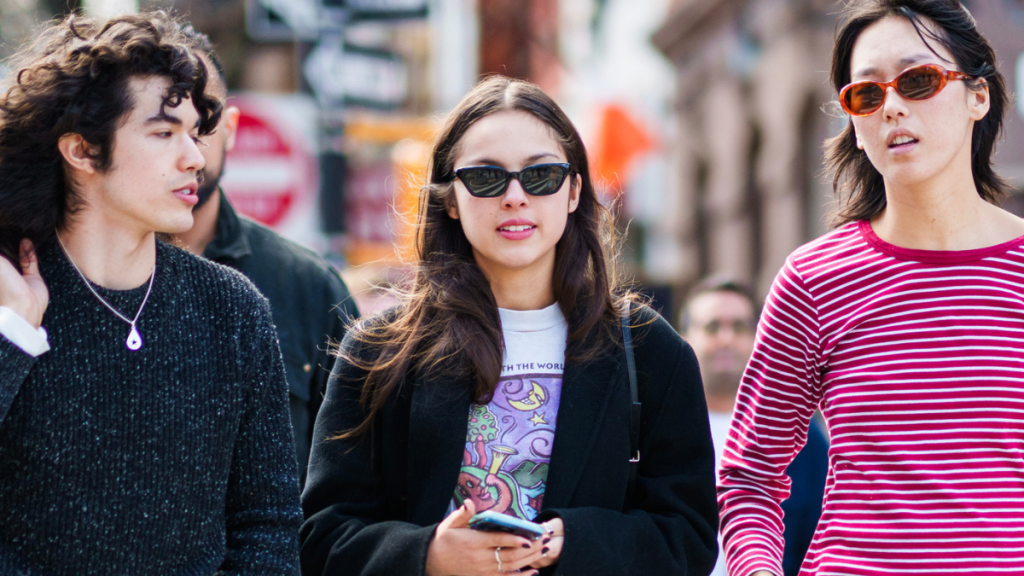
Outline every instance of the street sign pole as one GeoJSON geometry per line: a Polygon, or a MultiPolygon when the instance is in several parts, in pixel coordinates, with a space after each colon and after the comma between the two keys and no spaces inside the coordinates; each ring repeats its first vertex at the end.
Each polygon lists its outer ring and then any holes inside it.
{"type": "Polygon", "coordinates": [[[321,0],[319,40],[302,65],[303,77],[317,97],[320,108],[319,136],[320,144],[320,202],[323,227],[329,233],[347,232],[344,221],[344,191],[348,170],[343,148],[345,112],[350,105],[387,110],[399,108],[406,98],[408,77],[405,63],[400,56],[385,50],[347,44],[345,36],[346,28],[358,22],[426,18],[428,0],[321,0]]]}
{"type": "Polygon", "coordinates": [[[325,25],[320,28],[319,40],[307,56],[300,72],[316,96],[319,105],[318,134],[320,177],[320,191],[319,198],[322,227],[327,234],[338,234],[346,232],[344,213],[344,191],[347,172],[343,147],[345,110],[343,97],[344,75],[343,57],[345,28],[349,21],[349,12],[341,1],[321,0],[322,21],[325,25]]]}
{"type": "Polygon", "coordinates": [[[408,75],[405,62],[399,55],[384,49],[353,45],[346,42],[346,28],[362,22],[422,19],[427,16],[429,0],[246,0],[246,27],[250,36],[256,40],[274,42],[286,41],[305,42],[312,46],[300,64],[300,86],[314,95],[318,104],[318,155],[320,163],[320,201],[323,229],[329,233],[345,232],[342,219],[344,181],[346,177],[343,143],[346,109],[351,106],[389,110],[399,108],[405,100],[408,90],[408,75]]]}

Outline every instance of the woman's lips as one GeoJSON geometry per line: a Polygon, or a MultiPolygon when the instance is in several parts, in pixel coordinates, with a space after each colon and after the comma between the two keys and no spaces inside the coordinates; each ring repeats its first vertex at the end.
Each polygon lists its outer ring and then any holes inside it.
{"type": "Polygon", "coordinates": [[[915,140],[911,140],[911,141],[899,144],[893,144],[888,147],[888,151],[896,155],[901,155],[909,153],[917,147],[919,141],[915,140]]]}
{"type": "Polygon", "coordinates": [[[887,137],[887,147],[892,153],[900,154],[908,152],[915,148],[919,141],[915,134],[904,128],[897,128],[887,137]]]}
{"type": "Polygon", "coordinates": [[[536,225],[532,223],[504,223],[496,229],[503,238],[511,240],[522,240],[531,237],[536,229],[536,225]]]}

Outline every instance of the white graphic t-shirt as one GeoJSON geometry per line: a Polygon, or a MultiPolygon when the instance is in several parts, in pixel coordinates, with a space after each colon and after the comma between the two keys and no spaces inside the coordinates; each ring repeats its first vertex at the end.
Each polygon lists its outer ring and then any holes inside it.
{"type": "Polygon", "coordinates": [[[486,405],[471,405],[462,467],[450,511],[461,505],[467,498],[473,501],[477,512],[490,510],[532,521],[541,509],[554,437],[562,383],[567,335],[567,323],[557,303],[541,310],[521,311],[499,309],[506,349],[500,378],[492,401],[486,405]]]}

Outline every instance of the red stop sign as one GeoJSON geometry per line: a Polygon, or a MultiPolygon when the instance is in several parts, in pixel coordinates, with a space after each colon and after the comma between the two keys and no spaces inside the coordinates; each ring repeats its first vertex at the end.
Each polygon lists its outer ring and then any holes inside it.
{"type": "Polygon", "coordinates": [[[276,103],[270,98],[238,97],[228,102],[241,110],[234,148],[228,152],[224,168],[222,187],[232,204],[239,212],[271,227],[279,226],[298,207],[315,199],[315,157],[302,137],[293,130],[288,129],[286,103],[276,103]]]}

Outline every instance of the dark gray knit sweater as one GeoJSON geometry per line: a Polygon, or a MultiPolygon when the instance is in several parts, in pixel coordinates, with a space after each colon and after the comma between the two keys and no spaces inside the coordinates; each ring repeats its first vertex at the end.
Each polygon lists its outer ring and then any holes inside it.
{"type": "MultiPolygon", "coordinates": [[[[130,328],[93,297],[54,241],[39,248],[40,269],[52,297],[43,321],[52,350],[33,359],[0,335],[0,574],[89,574],[206,575],[215,574],[294,574],[297,570],[297,532],[301,519],[281,353],[267,302],[243,275],[158,242],[157,270],[152,293],[137,325],[145,345],[134,353],[124,346],[130,328]]],[[[129,319],[135,314],[147,288],[113,291],[93,286],[129,319]]]]}

